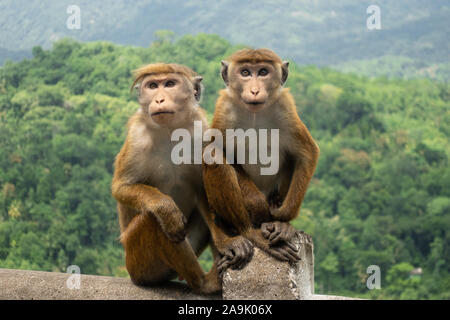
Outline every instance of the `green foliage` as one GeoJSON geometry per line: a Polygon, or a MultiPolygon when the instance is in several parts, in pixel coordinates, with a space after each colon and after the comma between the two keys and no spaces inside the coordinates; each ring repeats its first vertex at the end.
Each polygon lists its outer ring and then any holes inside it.
{"type": "MultiPolygon", "coordinates": [[[[448,165],[450,126],[449,84],[426,80],[390,80],[386,78],[372,79],[345,74],[325,68],[301,67],[292,62],[288,82],[297,104],[299,114],[322,149],[318,166],[299,215],[292,225],[312,235],[315,243],[317,293],[340,294],[374,298],[431,299],[450,299],[450,170],[448,165]],[[383,289],[369,291],[365,285],[368,265],[380,265],[383,289]],[[423,276],[411,277],[410,270],[421,267],[423,276]]],[[[146,63],[163,61],[186,64],[204,77],[205,91],[202,103],[211,118],[218,90],[224,86],[220,76],[220,61],[237,48],[216,35],[189,35],[176,39],[170,31],[157,33],[157,40],[146,48],[120,46],[105,42],[80,43],[69,39],[58,41],[50,51],[35,46],[32,59],[15,63],[7,62],[0,71],[0,267],[32,269],[65,272],[68,265],[77,264],[83,273],[125,276],[123,249],[118,240],[119,232],[115,203],[110,193],[113,162],[125,138],[127,118],[138,108],[135,96],[129,92],[132,81],[131,71],[146,63]]],[[[199,259],[203,268],[210,269],[212,261],[211,251],[207,250],[199,259]]]]}

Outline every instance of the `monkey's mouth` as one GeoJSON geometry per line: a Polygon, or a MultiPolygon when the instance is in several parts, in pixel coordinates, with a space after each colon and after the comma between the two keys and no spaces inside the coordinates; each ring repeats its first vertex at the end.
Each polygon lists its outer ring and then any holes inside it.
{"type": "Polygon", "coordinates": [[[247,104],[252,105],[261,105],[265,103],[265,101],[255,101],[253,102],[246,102],[247,104]]]}
{"type": "Polygon", "coordinates": [[[157,111],[159,112],[155,112],[150,115],[153,116],[151,117],[160,115],[165,114],[173,114],[176,112],[170,111],[157,111]]]}
{"type": "Polygon", "coordinates": [[[262,107],[265,103],[267,101],[245,101],[244,99],[245,104],[247,104],[250,108],[254,109],[258,109],[262,107]]]}
{"type": "Polygon", "coordinates": [[[266,101],[246,101],[246,108],[251,112],[258,112],[264,109],[266,101]]]}

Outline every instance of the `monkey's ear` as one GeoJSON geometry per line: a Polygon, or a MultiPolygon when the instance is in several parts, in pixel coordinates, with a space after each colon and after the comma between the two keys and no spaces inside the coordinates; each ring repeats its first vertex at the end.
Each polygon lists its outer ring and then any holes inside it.
{"type": "Polygon", "coordinates": [[[202,93],[202,86],[201,81],[204,79],[200,76],[195,76],[193,80],[194,88],[194,95],[196,100],[199,101],[200,101],[202,93]]]}
{"type": "Polygon", "coordinates": [[[221,73],[223,80],[228,87],[228,72],[229,62],[222,60],[221,63],[221,73]]]}
{"type": "Polygon", "coordinates": [[[140,84],[136,84],[134,87],[135,91],[136,92],[138,97],[140,96],[140,84]]]}
{"type": "Polygon", "coordinates": [[[283,61],[281,67],[282,72],[281,83],[283,86],[286,81],[288,77],[288,73],[289,62],[287,61],[283,61]]]}

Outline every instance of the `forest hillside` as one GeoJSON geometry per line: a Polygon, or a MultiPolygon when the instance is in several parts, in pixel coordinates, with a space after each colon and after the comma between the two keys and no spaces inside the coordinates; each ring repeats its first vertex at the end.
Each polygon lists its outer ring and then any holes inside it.
{"type": "MultiPolygon", "coordinates": [[[[296,99],[299,114],[318,143],[321,153],[317,169],[298,217],[294,222],[295,227],[312,235],[315,246],[316,293],[378,298],[421,299],[450,299],[450,84],[425,79],[409,80],[364,77],[311,66],[301,67],[292,61],[287,85],[296,99]],[[382,278],[380,291],[366,289],[367,269],[369,265],[379,265],[382,278]]],[[[122,248],[118,240],[119,232],[115,202],[110,192],[114,158],[124,141],[127,119],[138,107],[135,96],[129,92],[132,80],[131,71],[144,64],[159,61],[186,64],[204,77],[205,93],[202,105],[211,116],[218,90],[224,87],[219,74],[220,61],[239,47],[216,35],[186,35],[175,40],[170,32],[158,32],[152,44],[146,48],[99,42],[83,43],[69,39],[58,40],[49,51],[39,46],[32,49],[33,57],[19,62],[7,62],[0,69],[0,267],[64,272],[69,264],[80,265],[82,273],[121,276],[127,276],[122,248]]],[[[200,258],[205,269],[211,267],[211,256],[208,250],[200,258]]]]}

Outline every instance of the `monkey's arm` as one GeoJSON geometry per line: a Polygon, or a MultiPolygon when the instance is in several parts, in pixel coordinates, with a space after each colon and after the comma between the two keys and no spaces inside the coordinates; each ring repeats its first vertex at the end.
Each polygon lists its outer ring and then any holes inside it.
{"type": "Polygon", "coordinates": [[[186,219],[171,197],[159,191],[157,188],[142,184],[128,184],[121,181],[113,180],[112,193],[116,200],[125,205],[133,208],[140,212],[140,214],[153,214],[170,240],[177,242],[184,240],[186,233],[185,229],[186,219]]]}
{"type": "Polygon", "coordinates": [[[290,127],[294,128],[293,133],[295,143],[290,150],[294,163],[293,173],[291,178],[288,191],[281,207],[272,209],[271,214],[275,220],[287,222],[292,220],[297,217],[302,202],[306,193],[308,185],[314,173],[318,159],[319,153],[319,149],[303,122],[297,117],[298,122],[290,127]]]}

